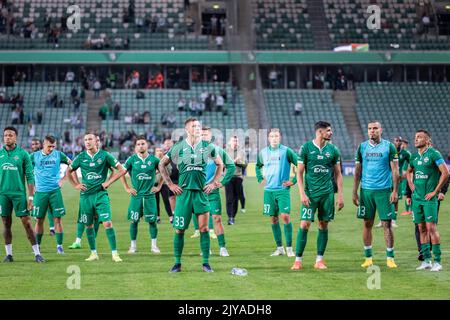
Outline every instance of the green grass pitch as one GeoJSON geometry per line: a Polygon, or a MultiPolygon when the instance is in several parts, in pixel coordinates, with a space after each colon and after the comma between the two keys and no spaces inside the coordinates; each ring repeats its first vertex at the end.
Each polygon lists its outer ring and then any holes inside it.
{"type": "MultiPolygon", "coordinates": [[[[138,237],[138,254],[127,255],[129,243],[129,225],[126,220],[128,198],[119,181],[110,190],[113,212],[113,222],[117,232],[118,248],[124,263],[112,263],[106,236],[102,225],[97,239],[100,261],[88,263],[83,260],[89,256],[87,240],[84,234],[81,250],[68,250],[75,236],[79,194],[66,183],[63,189],[67,213],[63,221],[65,232],[64,242],[66,254],[62,256],[56,254],[55,238],[49,236],[47,226],[42,245],[42,253],[47,262],[41,265],[34,262],[31,248],[18,218],[13,219],[13,246],[15,262],[11,264],[0,264],[0,299],[388,299],[450,299],[450,269],[448,257],[450,250],[450,203],[447,198],[441,209],[439,228],[442,238],[443,261],[444,271],[437,273],[415,270],[418,264],[413,225],[410,216],[398,218],[399,228],[395,229],[395,243],[397,270],[388,270],[385,264],[385,248],[382,229],[374,229],[374,263],[380,267],[381,289],[368,290],[367,283],[370,274],[360,267],[363,260],[362,222],[356,218],[356,210],[351,201],[352,178],[345,177],[345,207],[331,224],[327,251],[325,257],[329,269],[322,271],[314,270],[313,265],[316,253],[317,225],[313,225],[309,235],[304,260],[304,269],[297,272],[289,270],[294,260],[285,256],[271,257],[275,246],[268,218],[262,215],[263,190],[258,186],[254,178],[247,178],[244,183],[247,201],[247,213],[243,214],[239,212],[234,226],[225,225],[225,233],[230,257],[219,257],[217,240],[211,240],[213,254],[209,262],[215,271],[211,274],[202,273],[199,239],[191,239],[192,223],[186,235],[182,262],[184,270],[178,274],[167,273],[173,263],[173,231],[164,210],[161,214],[162,222],[159,227],[158,243],[162,253],[158,255],[151,254],[148,226],[141,222],[138,237]],[[68,267],[74,265],[80,268],[81,289],[68,289],[66,283],[71,274],[67,273],[68,267]],[[248,277],[231,276],[232,267],[241,267],[248,269],[248,277]]],[[[297,185],[291,190],[292,208],[291,216],[294,223],[294,247],[299,223],[299,201],[297,185]]],[[[403,200],[400,205],[400,212],[404,210],[403,200]]],[[[225,210],[223,216],[226,224],[225,210]]]]}

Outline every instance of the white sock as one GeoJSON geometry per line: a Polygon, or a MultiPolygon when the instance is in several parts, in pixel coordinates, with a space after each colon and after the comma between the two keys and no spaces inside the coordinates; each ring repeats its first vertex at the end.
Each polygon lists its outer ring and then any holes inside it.
{"type": "Polygon", "coordinates": [[[57,248],[62,248],[64,246],[61,245],[57,245],[57,248]]]}
{"type": "Polygon", "coordinates": [[[5,245],[6,253],[8,255],[12,255],[12,244],[7,244],[9,245],[5,245]]]}
{"type": "Polygon", "coordinates": [[[35,255],[36,257],[36,255],[40,255],[39,245],[37,244],[35,245],[33,245],[32,248],[35,255]]]}
{"type": "Polygon", "coordinates": [[[54,229],[56,228],[53,227],[49,228],[49,230],[56,230],[54,229]]]}
{"type": "Polygon", "coordinates": [[[96,255],[97,251],[98,250],[91,250],[91,253],[95,253],[96,255]]]}
{"type": "Polygon", "coordinates": [[[282,251],[284,249],[282,245],[281,247],[277,247],[278,250],[282,251]]]}
{"type": "Polygon", "coordinates": [[[317,255],[316,259],[316,263],[323,260],[323,256],[319,255],[317,255]]]}
{"type": "Polygon", "coordinates": [[[80,244],[81,244],[81,238],[76,238],[75,243],[80,244]]]}
{"type": "Polygon", "coordinates": [[[302,257],[296,257],[295,260],[297,263],[298,261],[302,262],[302,257]]]}
{"type": "Polygon", "coordinates": [[[157,239],[151,239],[152,247],[157,247],[157,239]]]}
{"type": "Polygon", "coordinates": [[[131,246],[132,248],[136,248],[137,241],[135,240],[131,240],[131,246]]]}
{"type": "Polygon", "coordinates": [[[112,255],[117,254],[117,250],[112,250],[112,255]]]}
{"type": "Polygon", "coordinates": [[[372,246],[364,246],[364,248],[365,250],[372,249],[372,246]]]}

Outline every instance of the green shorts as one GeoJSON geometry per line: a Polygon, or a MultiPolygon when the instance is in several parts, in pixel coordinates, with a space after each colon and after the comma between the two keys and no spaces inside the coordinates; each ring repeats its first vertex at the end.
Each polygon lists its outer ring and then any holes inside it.
{"type": "Polygon", "coordinates": [[[26,195],[8,195],[0,194],[0,216],[4,217],[11,216],[13,208],[14,209],[16,217],[22,217],[29,216],[29,212],[27,208],[27,200],[26,195]]]}
{"type": "Polygon", "coordinates": [[[147,196],[132,196],[130,200],[128,211],[127,219],[137,224],[143,215],[146,222],[153,223],[157,221],[157,209],[156,198],[154,194],[147,196]]]}
{"type": "Polygon", "coordinates": [[[289,188],[284,190],[274,191],[264,191],[264,203],[263,214],[267,216],[277,216],[281,213],[285,213],[289,214],[291,209],[290,192],[289,188]]]}
{"type": "Polygon", "coordinates": [[[438,223],[438,201],[423,201],[413,200],[412,203],[413,220],[416,224],[425,222],[432,223],[438,223]]]}
{"type": "Polygon", "coordinates": [[[188,229],[193,213],[199,215],[210,211],[210,205],[207,196],[202,190],[184,190],[181,195],[178,195],[177,198],[175,209],[173,222],[173,226],[175,229],[184,230],[188,229]]]}
{"type": "Polygon", "coordinates": [[[369,190],[361,189],[359,198],[360,204],[358,208],[357,215],[358,218],[366,220],[371,220],[375,219],[375,214],[377,210],[381,221],[385,221],[396,220],[396,216],[394,206],[390,201],[390,196],[392,191],[390,189],[376,190],[369,190]]]}
{"type": "Polygon", "coordinates": [[[313,223],[316,209],[318,213],[318,217],[319,221],[330,221],[334,220],[335,211],[334,198],[334,193],[330,193],[315,197],[309,197],[310,201],[310,206],[308,207],[302,205],[300,214],[301,216],[301,220],[312,221],[313,223]]]}
{"type": "Polygon", "coordinates": [[[216,192],[214,193],[210,193],[208,196],[209,206],[210,204],[210,209],[209,211],[211,215],[221,215],[222,211],[222,209],[220,193],[216,192]]]}
{"type": "Polygon", "coordinates": [[[95,194],[80,195],[80,215],[79,222],[83,223],[86,225],[92,225],[94,220],[94,216],[98,216],[98,220],[101,222],[106,222],[111,221],[112,215],[108,193],[105,191],[100,191],[95,194]]]}
{"type": "Polygon", "coordinates": [[[47,211],[51,211],[53,218],[60,218],[65,215],[65,209],[62,194],[60,188],[51,192],[36,192],[34,196],[32,217],[36,218],[41,219],[45,218],[47,211]]]}

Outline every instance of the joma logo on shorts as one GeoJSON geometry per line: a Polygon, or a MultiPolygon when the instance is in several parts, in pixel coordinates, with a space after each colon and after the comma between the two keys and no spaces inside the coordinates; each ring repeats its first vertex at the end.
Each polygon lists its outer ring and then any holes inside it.
{"type": "Polygon", "coordinates": [[[91,173],[93,172],[87,174],[87,180],[95,180],[103,178],[100,176],[102,175],[100,175],[96,173],[91,173]]]}
{"type": "Polygon", "coordinates": [[[3,163],[2,170],[16,171],[19,169],[16,166],[10,163],[5,163],[4,165],[3,163]]]}

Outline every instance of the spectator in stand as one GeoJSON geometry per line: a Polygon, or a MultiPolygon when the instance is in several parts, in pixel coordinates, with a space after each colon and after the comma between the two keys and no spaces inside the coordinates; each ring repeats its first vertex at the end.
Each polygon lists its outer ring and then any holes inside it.
{"type": "Polygon", "coordinates": [[[95,99],[99,98],[101,87],[101,85],[99,81],[97,80],[95,80],[93,87],[94,93],[94,97],[95,99]]]}
{"type": "Polygon", "coordinates": [[[211,26],[211,35],[216,36],[218,33],[218,20],[216,16],[214,15],[213,15],[210,20],[211,26]]]}
{"type": "Polygon", "coordinates": [[[41,109],[40,108],[37,112],[37,124],[41,124],[42,122],[43,117],[43,113],[41,109]]]}
{"type": "Polygon", "coordinates": [[[157,32],[164,32],[166,27],[166,20],[164,16],[160,16],[158,19],[157,28],[157,32]]]}
{"type": "Polygon", "coordinates": [[[301,115],[303,108],[303,106],[301,102],[299,101],[298,100],[295,104],[294,109],[294,113],[296,116],[301,115]]]}
{"type": "Polygon", "coordinates": [[[14,107],[14,108],[11,113],[11,124],[14,125],[19,124],[20,113],[18,109],[18,107],[14,107]]]}
{"type": "Polygon", "coordinates": [[[167,126],[170,128],[174,128],[176,123],[176,119],[177,119],[174,113],[170,113],[167,118],[166,121],[167,119],[167,126]]]}
{"type": "Polygon", "coordinates": [[[140,73],[136,70],[135,69],[132,73],[131,86],[132,89],[138,89],[140,84],[140,73]]]}
{"type": "Polygon", "coordinates": [[[224,39],[223,37],[219,35],[220,36],[217,36],[215,40],[216,44],[217,50],[221,50],[223,49],[223,45],[224,39]]]}
{"type": "Polygon", "coordinates": [[[103,104],[99,111],[99,116],[102,120],[106,120],[108,113],[108,106],[107,104],[103,104]]]}
{"type": "Polygon", "coordinates": [[[180,96],[179,97],[179,98],[177,102],[177,105],[178,111],[184,111],[186,107],[186,100],[180,96]]]}
{"type": "Polygon", "coordinates": [[[156,76],[156,85],[159,89],[163,89],[164,83],[164,77],[162,73],[163,72],[159,72],[156,76]]]}
{"type": "MultiPolygon", "coordinates": [[[[78,91],[76,87],[77,86],[73,86],[72,90],[71,91],[71,95],[72,101],[75,100],[75,99],[78,95],[78,91]]],[[[67,80],[67,75],[66,78],[67,80]]]]}
{"type": "Polygon", "coordinates": [[[218,94],[216,103],[217,111],[221,112],[223,109],[224,103],[225,103],[224,99],[222,95],[219,95],[218,94]]]}
{"type": "Polygon", "coordinates": [[[424,12],[422,16],[421,22],[422,28],[422,33],[427,34],[428,34],[430,25],[431,23],[430,17],[424,12]]]}
{"type": "Polygon", "coordinates": [[[75,79],[75,75],[73,71],[69,70],[66,74],[65,79],[66,82],[74,82],[75,79]]]}
{"type": "Polygon", "coordinates": [[[269,78],[270,88],[273,89],[277,88],[278,86],[278,74],[274,67],[269,73],[269,78]]]}
{"type": "Polygon", "coordinates": [[[80,108],[81,102],[79,97],[76,97],[73,101],[73,105],[75,113],[76,112],[78,112],[80,108]]]}
{"type": "Polygon", "coordinates": [[[119,115],[121,108],[121,107],[119,102],[115,102],[113,112],[114,116],[114,120],[119,120],[119,115]]]}

